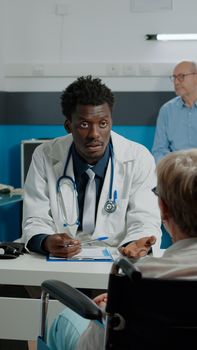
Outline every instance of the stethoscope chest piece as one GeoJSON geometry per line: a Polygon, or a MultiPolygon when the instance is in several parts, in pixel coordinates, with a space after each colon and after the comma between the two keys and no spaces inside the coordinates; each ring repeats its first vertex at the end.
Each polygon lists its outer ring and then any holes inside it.
{"type": "Polygon", "coordinates": [[[115,212],[115,211],[117,207],[117,205],[115,201],[108,199],[105,204],[104,207],[104,208],[107,213],[111,213],[115,212]]]}

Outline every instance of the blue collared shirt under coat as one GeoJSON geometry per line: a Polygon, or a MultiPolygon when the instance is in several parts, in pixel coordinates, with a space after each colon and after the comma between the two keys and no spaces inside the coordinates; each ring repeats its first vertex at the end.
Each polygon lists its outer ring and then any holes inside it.
{"type": "Polygon", "coordinates": [[[176,97],[166,103],[161,107],[157,121],[154,142],[152,150],[153,155],[156,161],[157,162],[168,153],[171,152],[192,148],[197,148],[197,100],[191,108],[187,106],[184,102],[181,97],[176,97]]]}
{"type": "MultiPolygon", "coordinates": [[[[74,172],[77,191],[78,193],[79,218],[79,230],[82,230],[82,224],[83,210],[84,204],[85,190],[88,180],[88,176],[85,172],[88,168],[89,166],[77,152],[75,147],[73,143],[72,148],[72,152],[74,172]]],[[[105,152],[103,156],[91,169],[95,172],[96,192],[96,207],[95,216],[97,209],[99,200],[106,171],[109,159],[109,145],[108,145],[105,152]]]]}

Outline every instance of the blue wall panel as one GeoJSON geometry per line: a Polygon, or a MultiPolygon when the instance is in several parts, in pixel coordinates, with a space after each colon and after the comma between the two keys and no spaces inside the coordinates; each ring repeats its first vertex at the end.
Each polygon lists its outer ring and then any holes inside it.
{"type": "Polygon", "coordinates": [[[133,141],[138,142],[142,144],[148,148],[151,151],[152,146],[154,137],[155,130],[155,126],[113,126],[113,130],[118,133],[129,139],[133,141]]]}
{"type": "MultiPolygon", "coordinates": [[[[46,126],[5,125],[1,125],[0,128],[0,183],[3,183],[11,185],[15,187],[21,187],[20,176],[20,147],[21,141],[33,138],[39,138],[56,137],[64,134],[64,130],[63,126],[46,126]]],[[[21,203],[16,203],[4,207],[0,207],[0,241],[10,241],[18,238],[21,234],[21,219],[22,207],[21,203]]]]}
{"type": "MultiPolygon", "coordinates": [[[[13,125],[0,125],[0,183],[6,183],[14,186],[15,187],[20,187],[20,147],[21,141],[33,138],[38,138],[57,137],[65,134],[64,126],[54,125],[48,126],[44,125],[40,126],[13,125]]],[[[155,127],[147,126],[114,126],[113,130],[117,132],[131,140],[144,144],[148,149],[151,149],[153,140],[155,127]]]]}
{"type": "Polygon", "coordinates": [[[39,126],[13,125],[1,125],[0,130],[0,182],[9,184],[15,187],[20,187],[20,147],[21,141],[33,138],[40,138],[55,137],[63,135],[65,132],[63,126],[39,126]]]}

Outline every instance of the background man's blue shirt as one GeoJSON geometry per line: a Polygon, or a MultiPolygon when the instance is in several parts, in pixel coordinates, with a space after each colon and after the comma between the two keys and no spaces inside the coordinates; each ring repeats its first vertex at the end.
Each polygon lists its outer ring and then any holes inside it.
{"type": "Polygon", "coordinates": [[[192,148],[197,148],[197,102],[190,108],[186,106],[181,97],[175,97],[175,98],[166,103],[161,107],[157,121],[154,142],[152,150],[153,155],[156,161],[157,162],[168,153],[171,152],[192,148]]]}

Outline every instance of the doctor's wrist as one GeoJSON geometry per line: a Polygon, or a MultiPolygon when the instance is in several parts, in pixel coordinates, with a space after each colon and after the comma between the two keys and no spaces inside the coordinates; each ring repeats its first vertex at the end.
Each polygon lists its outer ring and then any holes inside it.
{"type": "Polygon", "coordinates": [[[28,250],[31,251],[44,255],[46,255],[49,253],[44,249],[43,244],[44,240],[49,236],[46,234],[39,234],[34,236],[29,240],[29,241],[27,245],[28,250]]]}
{"type": "Polygon", "coordinates": [[[46,253],[44,254],[48,254],[50,251],[48,245],[47,238],[51,235],[46,235],[43,239],[41,243],[41,249],[46,253]]]}

